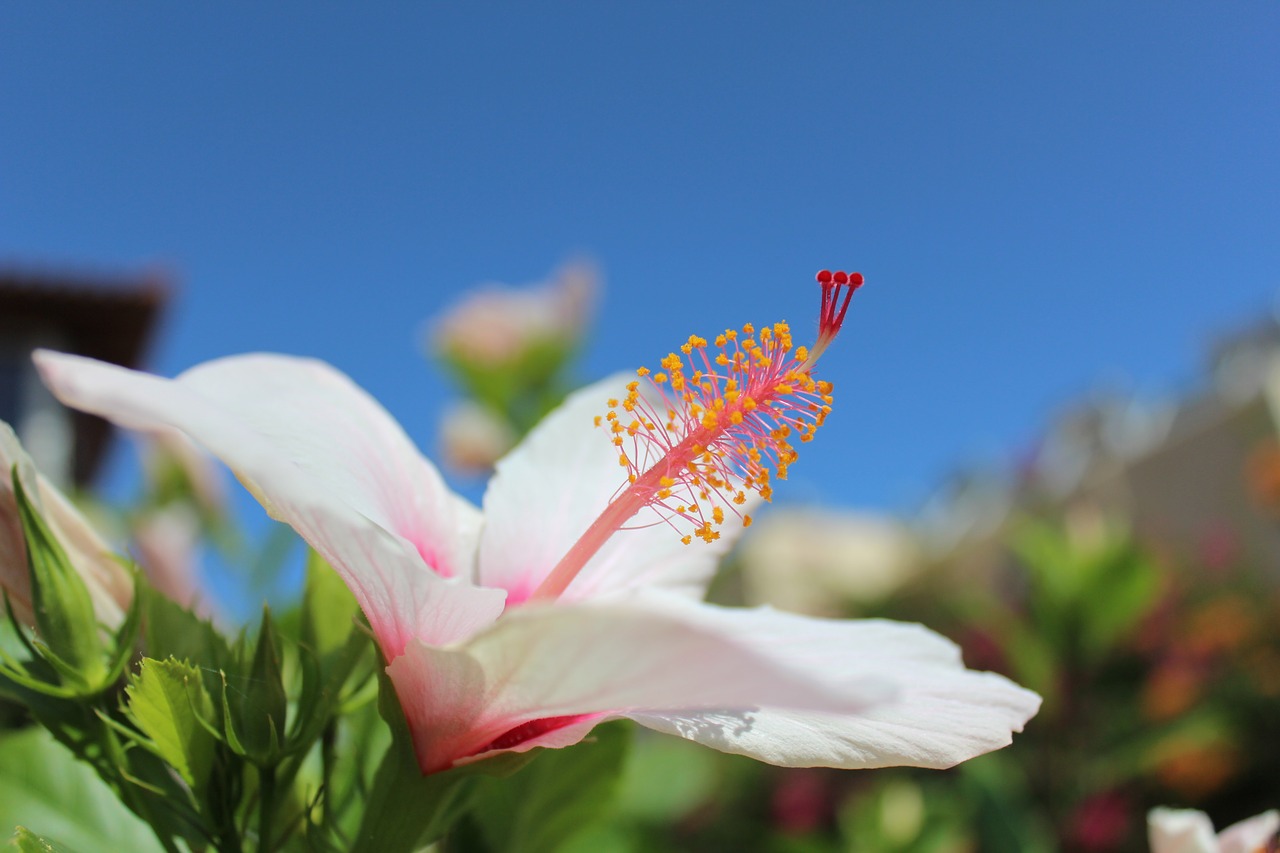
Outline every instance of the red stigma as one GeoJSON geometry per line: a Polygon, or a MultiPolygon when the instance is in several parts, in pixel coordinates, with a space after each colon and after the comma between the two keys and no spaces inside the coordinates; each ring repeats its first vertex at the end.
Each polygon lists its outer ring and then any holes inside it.
{"type": "Polygon", "coordinates": [[[817,280],[822,286],[822,298],[819,322],[819,336],[817,350],[820,353],[841,328],[853,292],[863,285],[865,279],[861,273],[832,272],[828,270],[822,270],[817,275],[817,280]],[[840,290],[845,287],[849,288],[844,293],[844,299],[840,300],[840,290]]]}

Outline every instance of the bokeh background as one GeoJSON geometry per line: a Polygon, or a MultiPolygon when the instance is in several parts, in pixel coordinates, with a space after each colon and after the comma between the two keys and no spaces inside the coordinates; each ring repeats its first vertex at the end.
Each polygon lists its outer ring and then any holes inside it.
{"type": "MultiPolygon", "coordinates": [[[[655,361],[691,334],[786,318],[801,337],[816,325],[818,267],[860,269],[868,279],[821,371],[836,384],[836,411],[778,491],[778,506],[726,569],[713,594],[725,603],[769,603],[813,613],[919,619],[961,642],[969,665],[1003,671],[1046,696],[1045,709],[1012,748],[949,773],[784,773],[662,741],[634,753],[617,810],[575,842],[584,850],[1143,850],[1143,814],[1155,804],[1202,807],[1224,823],[1280,804],[1280,444],[1280,330],[1273,311],[1280,267],[1280,8],[1270,2],[1121,4],[573,4],[165,6],[8,5],[0,8],[0,265],[36,274],[110,277],[159,271],[177,283],[145,365],[167,375],[219,355],[267,349],[333,362],[384,403],[428,454],[440,456],[449,406],[470,398],[507,417],[512,437],[563,388],[655,361]],[[490,372],[440,343],[447,322],[484,282],[536,283],[534,303],[572,280],[591,284],[562,307],[575,321],[525,353],[532,403],[500,389],[512,365],[490,372]]],[[[257,595],[288,596],[271,575],[291,558],[249,499],[231,491],[249,542],[229,545],[217,495],[185,476],[147,475],[120,441],[98,486],[107,500],[163,509],[179,494],[209,528],[203,562],[224,618],[248,615],[257,595]],[[256,551],[249,573],[219,571],[256,551]]],[[[464,339],[503,329],[495,302],[463,323],[464,339]]],[[[484,479],[451,466],[454,484],[475,499],[484,479]]]]}

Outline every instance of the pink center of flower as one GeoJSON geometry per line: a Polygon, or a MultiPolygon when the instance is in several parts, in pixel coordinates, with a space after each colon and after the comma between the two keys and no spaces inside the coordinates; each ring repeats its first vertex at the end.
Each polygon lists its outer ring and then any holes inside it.
{"type": "Polygon", "coordinates": [[[545,718],[528,721],[509,730],[478,750],[474,754],[479,754],[490,751],[510,749],[534,739],[586,719],[599,716],[598,714],[580,714],[545,718]]]}
{"type": "Polygon", "coordinates": [[[643,396],[638,381],[630,382],[625,397],[608,401],[609,413],[596,419],[596,426],[608,429],[628,478],[616,496],[532,594],[532,599],[558,598],[605,541],[645,507],[655,507],[663,521],[682,533],[686,545],[695,537],[709,543],[721,537],[718,529],[730,514],[749,526],[752,518],[741,511],[750,490],[770,501],[773,479],[786,479],[788,468],[799,456],[791,441],[810,442],[832,408],[832,384],[811,376],[818,358],[840,330],[852,293],[864,283],[861,274],[823,271],[816,276],[823,291],[818,336],[813,348],[794,347],[788,324],[725,330],[711,343],[694,335],[679,349],[661,360],[659,371],[641,367],[636,373],[649,384],[643,396]]]}

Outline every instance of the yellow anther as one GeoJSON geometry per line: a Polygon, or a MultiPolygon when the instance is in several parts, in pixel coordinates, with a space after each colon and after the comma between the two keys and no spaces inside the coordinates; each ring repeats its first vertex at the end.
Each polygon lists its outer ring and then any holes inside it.
{"type": "Polygon", "coordinates": [[[649,368],[641,366],[643,367],[638,368],[636,372],[638,376],[643,377],[649,375],[650,371],[649,368]]]}
{"type": "Polygon", "coordinates": [[[622,467],[628,467],[630,463],[627,455],[624,453],[619,456],[619,465],[622,467]]]}
{"type": "Polygon", "coordinates": [[[750,515],[744,515],[742,519],[742,527],[749,527],[752,523],[752,519],[750,515]]]}
{"type": "Polygon", "coordinates": [[[594,427],[600,427],[602,423],[602,416],[596,415],[593,419],[594,427]]]}
{"type": "Polygon", "coordinates": [[[716,524],[722,524],[724,520],[724,512],[722,508],[716,505],[713,510],[713,519],[716,524]]]}

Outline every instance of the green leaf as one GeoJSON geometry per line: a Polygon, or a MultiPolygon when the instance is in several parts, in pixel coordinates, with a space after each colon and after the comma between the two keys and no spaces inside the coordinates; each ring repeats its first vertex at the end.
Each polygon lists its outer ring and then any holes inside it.
{"type": "Polygon", "coordinates": [[[216,742],[200,720],[212,719],[214,711],[213,703],[205,689],[199,669],[191,664],[171,658],[165,661],[143,658],[138,676],[131,678],[127,693],[129,697],[128,710],[133,721],[149,739],[157,754],[175,768],[182,777],[194,790],[201,791],[207,782],[212,767],[216,742]]]}
{"type": "Polygon", "coordinates": [[[564,749],[540,750],[537,759],[521,772],[506,778],[483,779],[471,813],[490,849],[507,853],[553,853],[576,834],[604,817],[616,794],[630,743],[630,728],[624,723],[611,723],[596,727],[588,741],[564,749]]]}
{"type": "MultiPolygon", "coordinates": [[[[233,666],[233,656],[226,640],[210,621],[199,616],[146,585],[139,584],[137,588],[143,600],[142,607],[144,628],[142,637],[145,655],[158,660],[172,658],[198,662],[209,674],[233,666]]],[[[213,681],[206,681],[206,687],[213,687],[213,681]]]]}
{"type": "Polygon", "coordinates": [[[25,827],[19,825],[16,832],[11,841],[11,846],[23,853],[72,853],[69,848],[57,844],[45,838],[36,835],[25,827]]]}
{"type": "Polygon", "coordinates": [[[150,853],[163,849],[149,827],[123,804],[112,789],[87,765],[78,761],[45,730],[34,727],[0,734],[0,838],[5,837],[18,825],[38,827],[41,833],[57,839],[69,849],[87,851],[110,850],[150,853]]]}
{"type": "Polygon", "coordinates": [[[27,546],[27,558],[32,590],[32,602],[36,624],[45,657],[70,684],[89,693],[102,689],[108,669],[104,659],[103,641],[87,586],[58,541],[28,498],[15,464],[11,474],[13,487],[27,546]]]}
{"type": "Polygon", "coordinates": [[[1101,568],[1090,590],[1088,605],[1082,618],[1081,633],[1082,650],[1091,659],[1096,659],[1111,651],[1116,644],[1132,631],[1153,606],[1160,587],[1159,572],[1154,562],[1127,540],[1113,545],[1099,560],[1101,568]]]}
{"type": "Polygon", "coordinates": [[[302,616],[302,642],[314,652],[318,659],[322,660],[344,647],[355,625],[355,620],[359,611],[358,605],[345,583],[320,555],[312,549],[308,554],[302,616]]]}

